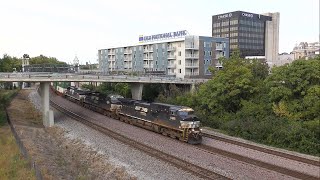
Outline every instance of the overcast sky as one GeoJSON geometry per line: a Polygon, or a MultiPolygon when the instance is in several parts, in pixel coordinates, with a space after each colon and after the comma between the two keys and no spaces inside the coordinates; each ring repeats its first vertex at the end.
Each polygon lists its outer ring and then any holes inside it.
{"type": "Polygon", "coordinates": [[[303,41],[310,42],[319,41],[319,0],[163,0],[159,1],[145,0],[117,0],[113,1],[101,0],[92,0],[88,1],[74,0],[2,0],[0,4],[0,57],[4,54],[19,57],[26,53],[33,57],[41,54],[57,58],[62,61],[72,62],[76,54],[81,63],[90,62],[97,63],[97,49],[137,44],[139,35],[149,35],[188,29],[189,34],[196,35],[211,36],[211,27],[212,15],[239,10],[255,13],[280,12],[280,47],[279,52],[290,52],[296,43],[303,41]]]}

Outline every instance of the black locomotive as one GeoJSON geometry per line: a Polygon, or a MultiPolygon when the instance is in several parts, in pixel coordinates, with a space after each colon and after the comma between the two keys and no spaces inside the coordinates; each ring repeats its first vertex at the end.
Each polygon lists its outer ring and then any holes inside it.
{"type": "Polygon", "coordinates": [[[118,120],[148,129],[162,134],[174,138],[193,144],[198,144],[202,142],[202,137],[200,127],[200,120],[194,115],[194,111],[192,108],[161,103],[149,103],[144,101],[125,98],[119,95],[111,94],[107,96],[100,93],[81,89],[74,87],[68,87],[63,94],[68,99],[87,108],[118,120]]]}

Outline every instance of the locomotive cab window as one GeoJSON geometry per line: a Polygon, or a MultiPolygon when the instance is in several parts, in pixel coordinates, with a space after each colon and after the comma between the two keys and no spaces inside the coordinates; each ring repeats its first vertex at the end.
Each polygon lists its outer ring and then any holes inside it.
{"type": "Polygon", "coordinates": [[[188,114],[188,112],[184,111],[180,111],[177,113],[181,116],[187,116],[188,114]]]}

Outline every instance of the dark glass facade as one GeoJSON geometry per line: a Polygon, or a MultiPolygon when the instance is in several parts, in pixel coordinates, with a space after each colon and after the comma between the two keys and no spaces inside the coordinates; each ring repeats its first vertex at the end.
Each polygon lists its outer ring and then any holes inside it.
{"type": "Polygon", "coordinates": [[[249,56],[265,56],[265,41],[266,21],[271,21],[272,19],[271,17],[258,14],[251,13],[240,11],[236,11],[234,12],[226,13],[212,16],[212,37],[225,37],[229,38],[230,46],[230,55],[235,49],[239,49],[242,57],[249,56]]]}

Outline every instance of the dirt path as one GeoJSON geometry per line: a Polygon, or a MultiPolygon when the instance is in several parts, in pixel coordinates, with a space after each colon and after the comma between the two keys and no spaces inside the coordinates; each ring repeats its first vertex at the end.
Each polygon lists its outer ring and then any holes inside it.
{"type": "Polygon", "coordinates": [[[108,162],[108,157],[103,156],[90,148],[79,141],[71,140],[66,137],[66,133],[60,127],[44,128],[42,124],[41,115],[34,107],[32,103],[28,100],[28,95],[32,90],[21,90],[11,103],[7,110],[11,121],[14,126],[17,133],[32,158],[40,168],[44,179],[137,179],[128,174],[123,167],[117,167],[108,162]]]}

